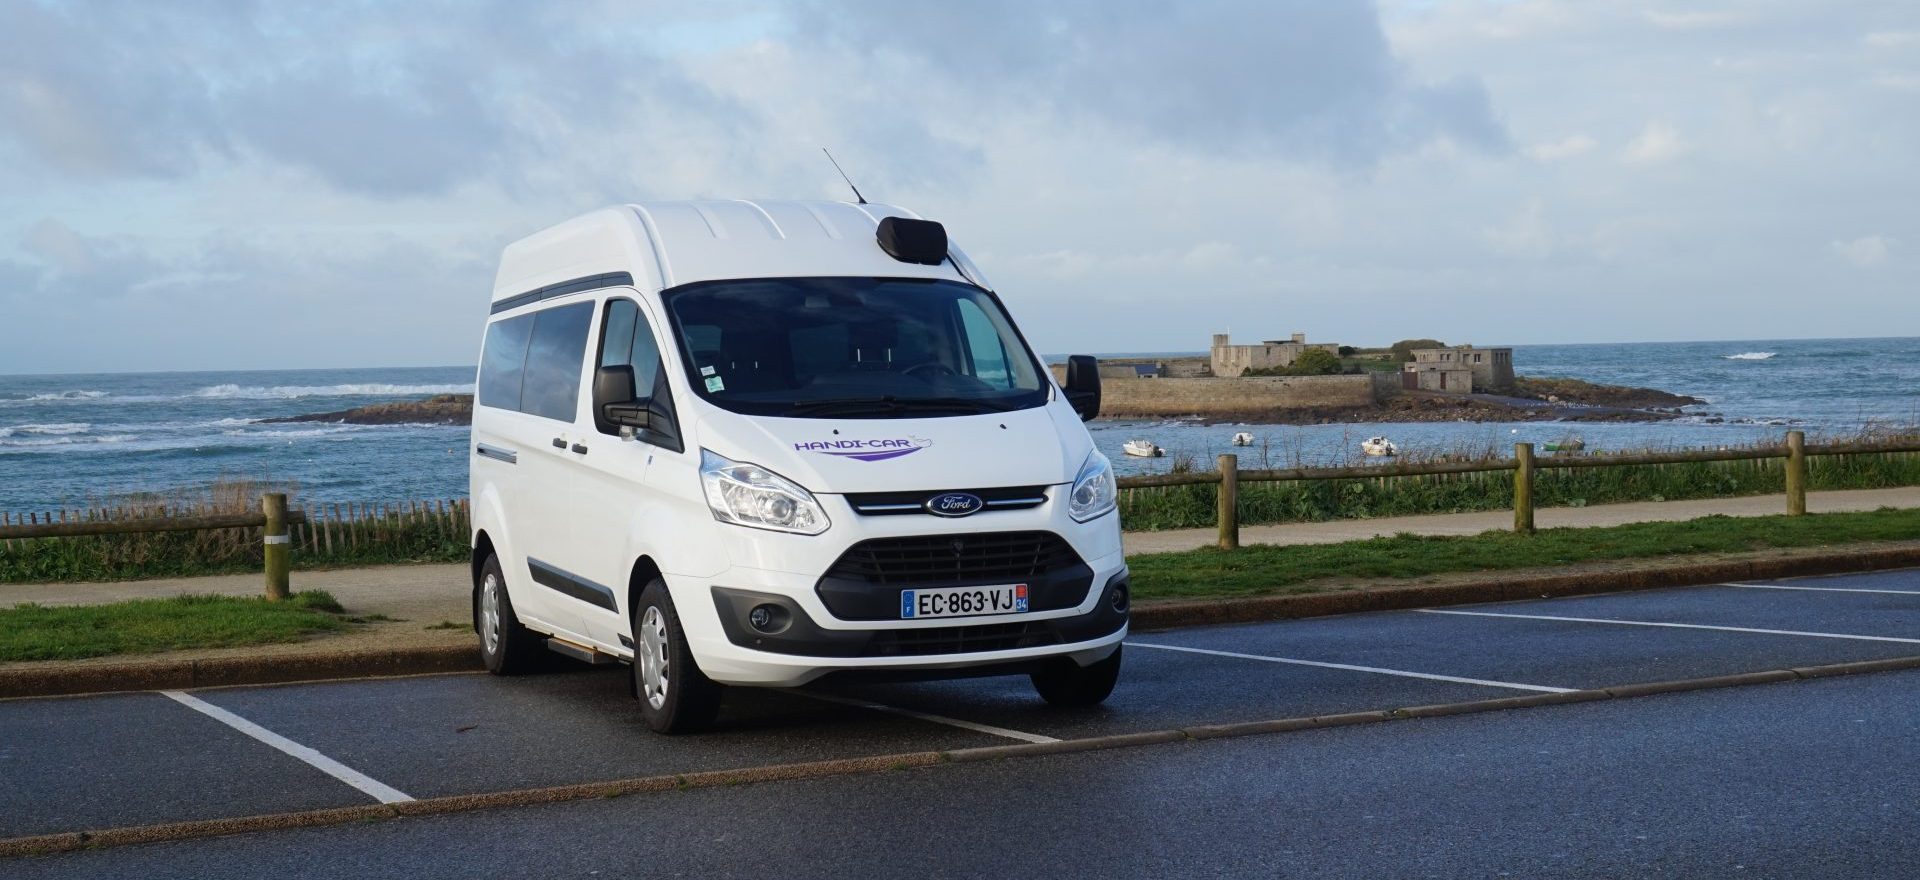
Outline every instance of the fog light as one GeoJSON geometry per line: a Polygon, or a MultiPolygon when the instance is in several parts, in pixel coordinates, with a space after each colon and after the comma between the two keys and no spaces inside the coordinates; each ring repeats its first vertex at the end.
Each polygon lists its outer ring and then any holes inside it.
{"type": "Polygon", "coordinates": [[[1123,581],[1112,587],[1110,595],[1111,607],[1117,612],[1125,613],[1129,606],[1129,588],[1127,582],[1123,581]]]}
{"type": "Polygon", "coordinates": [[[762,604],[754,607],[749,611],[748,621],[753,628],[763,633],[776,633],[786,628],[788,617],[786,610],[778,606],[770,604],[762,604]]]}

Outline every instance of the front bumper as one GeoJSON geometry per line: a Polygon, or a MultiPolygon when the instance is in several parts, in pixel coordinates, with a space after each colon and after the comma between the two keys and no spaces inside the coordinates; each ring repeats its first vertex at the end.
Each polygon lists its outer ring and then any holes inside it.
{"type": "Polygon", "coordinates": [[[850,621],[836,619],[822,607],[810,581],[776,572],[749,572],[735,568],[718,577],[670,583],[695,657],[703,673],[720,683],[796,687],[831,673],[854,670],[916,674],[920,677],[957,676],[998,667],[1019,672],[1027,662],[1064,655],[1084,666],[1106,658],[1127,633],[1131,584],[1122,557],[1118,553],[1088,563],[1095,575],[1083,599],[1071,607],[1020,614],[924,620],[850,621]],[[753,607],[772,605],[779,625],[766,632],[756,630],[748,619],[753,607]]]}

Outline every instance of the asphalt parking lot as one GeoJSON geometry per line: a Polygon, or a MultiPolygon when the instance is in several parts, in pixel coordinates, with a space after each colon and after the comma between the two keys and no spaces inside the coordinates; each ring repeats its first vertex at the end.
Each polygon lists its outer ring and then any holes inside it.
{"type": "MultiPolygon", "coordinates": [[[[507,679],[471,674],[0,702],[0,838],[281,812],[826,759],[953,749],[1466,701],[1920,654],[1920,570],[1142,633],[1131,636],[1121,684],[1106,706],[1076,713],[1047,709],[1022,678],[826,687],[800,692],[731,691],[718,730],[698,737],[660,738],[640,725],[620,668],[507,679]]],[[[750,798],[767,810],[789,791],[798,803],[837,789],[915,801],[903,815],[927,818],[926,793],[1004,787],[1033,773],[1035,805],[1057,796],[1081,805],[1064,780],[1091,777],[1094,791],[1150,776],[1166,761],[1183,768],[1162,783],[1172,791],[1211,779],[1223,804],[1312,811],[1297,795],[1261,802],[1274,766],[1286,764],[1303,792],[1338,786],[1300,767],[1295,749],[1350,750],[1373,775],[1403,764],[1410,782],[1449,762],[1471,764],[1462,736],[1497,744],[1548,735],[1547,752],[1663,741],[1680,767],[1730,758],[1729,748],[1754,748],[1768,722],[1804,719],[1794,736],[1865,731],[1855,716],[1875,717],[1871,744],[1825,743],[1821,785],[1858,777],[1905,789],[1892,805],[1823,818],[1865,830],[1905,829],[1909,859],[1920,824],[1914,761],[1920,674],[1898,672],[1384,725],[910,771],[871,778],[774,783],[691,799],[689,810],[724,809],[710,798],[750,798]]],[[[21,860],[8,866],[9,876],[93,873],[197,844],[178,843],[21,860]]],[[[572,808],[547,807],[392,822],[444,829],[556,820],[572,808]]],[[[1606,816],[1642,797],[1655,812],[1684,792],[1655,775],[1641,792],[1609,786],[1605,800],[1562,807],[1606,816]]],[[[1204,866],[1211,849],[1169,846],[1171,865],[1204,866]]],[[[1410,790],[1378,812],[1402,816],[1435,793],[1410,790]]],[[[275,832],[220,841],[217,848],[281,846],[275,832]]],[[[1390,851],[1366,827],[1354,827],[1354,844],[1375,855],[1390,851]]],[[[1508,809],[1489,788],[1488,810],[1508,809]]],[[[1776,745],[1797,755],[1808,742],[1776,745]]],[[[1785,806],[1753,804],[1755,816],[1785,806]]],[[[151,863],[133,874],[164,875],[151,863]]]]}

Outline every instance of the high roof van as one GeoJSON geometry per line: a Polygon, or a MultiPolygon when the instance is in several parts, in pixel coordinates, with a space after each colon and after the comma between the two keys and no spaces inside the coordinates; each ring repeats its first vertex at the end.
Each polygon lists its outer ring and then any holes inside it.
{"type": "Polygon", "coordinates": [[[931,678],[992,674],[1029,675],[1040,697],[1054,705],[1098,704],[1115,687],[1130,601],[1112,469],[1082,424],[1100,409],[1097,363],[1072,357],[1062,385],[1034,353],[991,285],[937,224],[895,207],[867,203],[707,201],[634,204],[594,211],[511,244],[503,252],[484,334],[471,441],[473,617],[487,669],[500,675],[526,671],[550,650],[592,663],[628,663],[645,722],[662,733],[695,730],[713,721],[725,685],[797,687],[831,675],[931,678]]]}

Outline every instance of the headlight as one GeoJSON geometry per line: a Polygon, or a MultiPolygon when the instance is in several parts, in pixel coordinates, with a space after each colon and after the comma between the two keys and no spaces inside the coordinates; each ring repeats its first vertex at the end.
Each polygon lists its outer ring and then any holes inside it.
{"type": "Polygon", "coordinates": [[[736,462],[702,449],[701,478],[711,511],[717,520],[758,528],[812,535],[825,531],[831,525],[823,509],[808,491],[794,483],[758,465],[736,462]]]}
{"type": "Polygon", "coordinates": [[[1076,521],[1085,522],[1113,510],[1117,502],[1117,485],[1110,461],[1096,449],[1090,455],[1082,467],[1073,484],[1069,499],[1069,514],[1076,521]]]}

